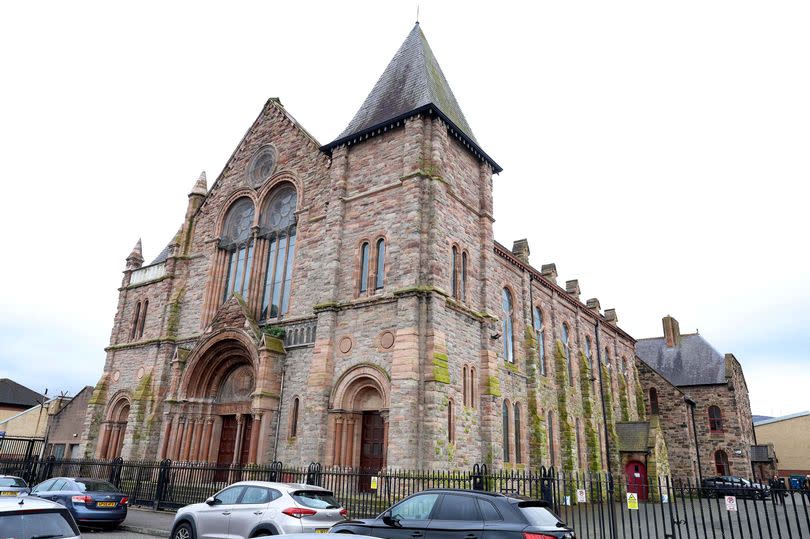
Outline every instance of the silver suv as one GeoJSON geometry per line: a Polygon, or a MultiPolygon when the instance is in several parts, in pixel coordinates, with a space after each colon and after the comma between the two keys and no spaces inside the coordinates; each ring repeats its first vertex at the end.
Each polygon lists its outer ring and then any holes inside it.
{"type": "Polygon", "coordinates": [[[177,511],[171,534],[171,539],[210,539],[226,537],[232,539],[296,533],[327,533],[331,526],[346,519],[348,513],[333,496],[332,492],[312,485],[279,483],[258,481],[242,481],[229,486],[202,503],[185,506],[177,511]]]}
{"type": "Polygon", "coordinates": [[[73,518],[66,508],[57,503],[50,501],[28,496],[21,496],[17,497],[0,497],[0,537],[9,537],[17,539],[50,538],[73,539],[80,539],[80,532],[73,518]]]}

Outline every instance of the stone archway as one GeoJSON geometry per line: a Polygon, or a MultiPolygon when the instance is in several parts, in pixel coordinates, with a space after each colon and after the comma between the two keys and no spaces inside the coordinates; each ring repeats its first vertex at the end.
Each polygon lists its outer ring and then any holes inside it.
{"type": "Polygon", "coordinates": [[[162,455],[173,460],[199,462],[214,462],[223,466],[255,464],[259,453],[261,414],[253,411],[253,394],[257,386],[257,373],[258,357],[255,343],[240,331],[228,330],[211,336],[190,355],[184,372],[177,371],[177,402],[170,406],[170,421],[167,425],[162,448],[162,455]]]}
{"type": "Polygon", "coordinates": [[[326,462],[334,465],[373,470],[378,470],[385,467],[387,458],[388,434],[388,418],[390,382],[386,373],[377,366],[365,364],[352,367],[340,377],[334,387],[330,399],[327,452],[326,462]]]}
{"type": "Polygon", "coordinates": [[[97,456],[101,459],[114,459],[121,456],[123,448],[129,413],[131,407],[129,394],[118,394],[110,402],[104,422],[101,425],[100,440],[97,456]]]}

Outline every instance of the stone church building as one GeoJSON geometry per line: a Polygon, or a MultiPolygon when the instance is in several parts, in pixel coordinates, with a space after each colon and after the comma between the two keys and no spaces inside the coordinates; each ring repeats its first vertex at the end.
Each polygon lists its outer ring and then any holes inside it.
{"type": "Polygon", "coordinates": [[[670,471],[658,423],[646,420],[645,401],[638,374],[634,339],[618,327],[615,309],[601,310],[598,299],[581,300],[578,282],[557,283],[555,266],[531,267],[527,241],[517,241],[511,249],[494,241],[492,181],[501,168],[479,145],[417,23],[343,133],[326,145],[319,144],[276,99],[269,99],[210,188],[203,173],[188,195],[188,208],[176,235],[155,260],[145,266],[140,241],[128,256],[104,370],[90,401],[85,422],[85,455],[99,458],[156,459],[244,464],[280,461],[293,466],[311,462],[374,469],[385,467],[455,469],[486,461],[496,468],[549,466],[595,471],[643,464],[651,475],[670,471]],[[623,448],[619,436],[623,423],[646,425],[640,447],[623,448]]]}

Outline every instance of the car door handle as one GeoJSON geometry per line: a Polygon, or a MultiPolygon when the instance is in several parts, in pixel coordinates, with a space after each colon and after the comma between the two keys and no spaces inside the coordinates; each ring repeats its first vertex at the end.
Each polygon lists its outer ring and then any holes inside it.
{"type": "Polygon", "coordinates": [[[229,515],[232,513],[230,512],[222,512],[223,515],[229,515]]]}
{"type": "Polygon", "coordinates": [[[263,514],[263,511],[254,511],[254,513],[252,514],[259,515],[263,514]]]}
{"type": "Polygon", "coordinates": [[[477,539],[477,535],[473,534],[467,534],[465,537],[465,539],[477,539]]]}
{"type": "Polygon", "coordinates": [[[411,537],[423,537],[424,534],[420,531],[416,531],[411,534],[411,537]]]}

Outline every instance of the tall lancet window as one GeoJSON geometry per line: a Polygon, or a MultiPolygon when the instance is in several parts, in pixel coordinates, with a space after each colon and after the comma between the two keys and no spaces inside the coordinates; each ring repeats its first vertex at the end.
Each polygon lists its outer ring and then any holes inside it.
{"type": "Polygon", "coordinates": [[[266,320],[280,317],[288,312],[290,298],[293,262],[296,242],[296,224],[295,213],[297,202],[297,194],[295,189],[290,183],[284,183],[274,189],[262,211],[260,222],[260,233],[268,242],[264,284],[260,320],[266,320]]]}
{"type": "Polygon", "coordinates": [[[222,236],[220,240],[220,247],[228,251],[227,262],[227,267],[223,297],[223,301],[227,300],[233,293],[237,293],[247,300],[254,246],[251,229],[254,218],[254,204],[249,198],[239,198],[229,209],[225,219],[222,236]]]}

